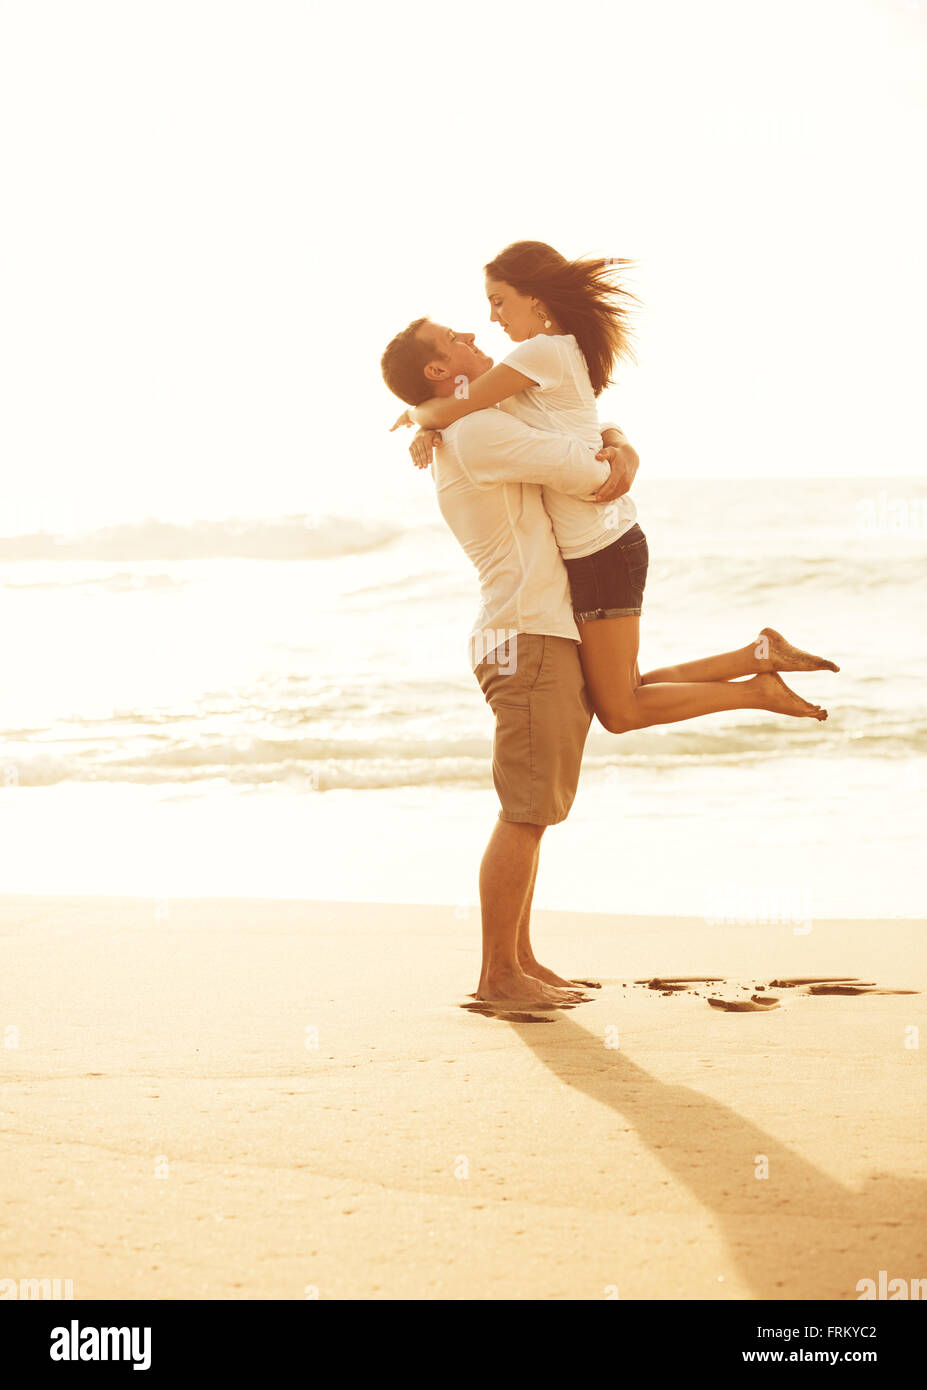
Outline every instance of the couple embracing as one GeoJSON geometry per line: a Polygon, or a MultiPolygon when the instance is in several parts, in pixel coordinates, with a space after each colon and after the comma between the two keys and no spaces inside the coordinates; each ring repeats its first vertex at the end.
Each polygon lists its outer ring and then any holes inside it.
{"type": "Polygon", "coordinates": [[[484,268],[491,321],[499,323],[515,347],[498,365],[477,347],[473,336],[421,317],[391,340],[380,363],[387,387],[409,407],[395,424],[420,426],[410,452],[420,467],[432,460],[439,510],[480,575],[481,605],[471,637],[471,666],[494,716],[493,781],[502,807],[479,869],[483,951],[477,998],[502,1004],[557,1005],[587,998],[577,984],[537,961],[530,941],[530,912],[543,832],[569,814],[576,791],[583,749],[593,715],[613,734],[735,709],[754,709],[791,717],[826,719],[826,711],[801,699],[781,678],[779,671],[838,670],[833,663],[795,648],[770,627],[739,649],[642,674],[638,664],[640,621],[649,554],[630,491],[638,466],[638,456],[617,425],[598,423],[596,399],[611,381],[618,361],[631,356],[628,322],[630,295],[616,280],[622,261],[568,260],[543,242],[514,242],[484,268]]]}

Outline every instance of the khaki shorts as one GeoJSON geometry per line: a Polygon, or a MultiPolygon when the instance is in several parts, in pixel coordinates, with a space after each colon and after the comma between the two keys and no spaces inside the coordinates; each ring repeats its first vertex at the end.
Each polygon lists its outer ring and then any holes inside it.
{"type": "Polygon", "coordinates": [[[585,688],[577,642],[563,637],[518,633],[494,651],[474,669],[482,691],[496,718],[493,751],[493,780],[502,807],[499,819],[540,825],[552,825],[566,819],[576,793],[583,750],[593,713],[585,688]]]}

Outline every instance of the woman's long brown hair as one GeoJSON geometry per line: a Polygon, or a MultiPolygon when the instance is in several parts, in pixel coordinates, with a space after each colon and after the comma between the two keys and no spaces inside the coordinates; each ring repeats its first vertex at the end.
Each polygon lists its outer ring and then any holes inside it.
{"type": "Polygon", "coordinates": [[[510,245],[483,268],[487,275],[510,286],[520,293],[538,298],[564,331],[574,336],[584,356],[595,396],[611,383],[615,366],[620,359],[634,360],[630,339],[629,306],[637,298],[615,281],[615,269],[632,265],[632,261],[618,258],[607,260],[598,258],[569,261],[548,244],[535,241],[520,241],[510,245]]]}

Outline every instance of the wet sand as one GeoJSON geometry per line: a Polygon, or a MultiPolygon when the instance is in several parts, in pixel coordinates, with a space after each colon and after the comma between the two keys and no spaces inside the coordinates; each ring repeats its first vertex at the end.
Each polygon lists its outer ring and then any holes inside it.
{"type": "Polygon", "coordinates": [[[805,935],[784,926],[710,925],[703,920],[536,913],[534,936],[538,958],[566,975],[601,982],[590,1001],[567,1011],[472,1009],[480,933],[476,909],[266,901],[2,897],[0,1279],[70,1278],[77,1298],[146,1298],[857,1299],[859,1280],[926,1277],[927,1177],[922,1149],[927,1002],[927,986],[924,922],[815,922],[805,935]]]}

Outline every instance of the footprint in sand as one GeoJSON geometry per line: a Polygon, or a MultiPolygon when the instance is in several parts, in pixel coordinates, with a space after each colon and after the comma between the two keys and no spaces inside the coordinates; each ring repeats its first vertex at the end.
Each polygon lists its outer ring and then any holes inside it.
{"type": "Polygon", "coordinates": [[[650,979],[635,980],[633,983],[637,985],[643,985],[650,989],[666,994],[686,990],[690,984],[725,983],[721,977],[654,977],[650,979]]]}
{"type": "MultiPolygon", "coordinates": [[[[785,977],[772,979],[768,985],[755,982],[749,999],[730,999],[702,994],[695,986],[719,984],[748,991],[751,985],[730,985],[723,977],[707,976],[679,977],[658,977],[634,980],[633,985],[658,993],[663,997],[673,997],[681,993],[690,993],[702,998],[715,1010],[727,1012],[765,1012],[779,1007],[781,1002],[779,996],[763,993],[768,989],[794,990],[801,996],[915,995],[921,992],[914,989],[894,989],[879,987],[875,982],[863,981],[856,977],[785,977]]],[[[554,1018],[541,1016],[576,1007],[576,1003],[531,1005],[530,1012],[500,1003],[476,1001],[459,1005],[464,1009],[492,1018],[515,1022],[550,1023],[554,1018]]],[[[597,982],[576,980],[574,984],[591,988],[600,988],[597,982]]],[[[627,982],[621,982],[622,988],[627,989],[627,982]]]]}
{"type": "Polygon", "coordinates": [[[805,992],[811,995],[842,995],[846,996],[861,995],[907,995],[920,993],[916,990],[879,988],[873,984],[843,985],[818,984],[809,986],[805,992]]]}
{"type": "Polygon", "coordinates": [[[748,1000],[728,1000],[710,997],[707,1001],[710,1006],[716,1009],[733,1012],[766,1011],[779,1006],[780,1000],[773,996],[762,996],[754,995],[748,1000]]]}
{"type": "Polygon", "coordinates": [[[851,996],[870,994],[891,995],[908,995],[921,993],[912,989],[890,989],[877,986],[875,982],[864,982],[855,977],[787,977],[771,981],[770,988],[801,988],[801,992],[807,995],[820,996],[830,995],[851,996]]]}
{"type": "Polygon", "coordinates": [[[835,984],[840,983],[854,983],[858,977],[832,977],[785,977],[772,979],[769,988],[790,988],[821,983],[835,984]]]}
{"type": "MultiPolygon", "coordinates": [[[[551,1018],[543,1017],[527,1012],[516,1011],[487,1003],[462,1003],[460,1007],[470,1012],[478,1013],[483,1016],[509,1022],[530,1023],[551,1023],[555,1021],[551,1018]]],[[[572,1005],[551,1006],[551,1008],[572,1008],[572,1005]]]]}

